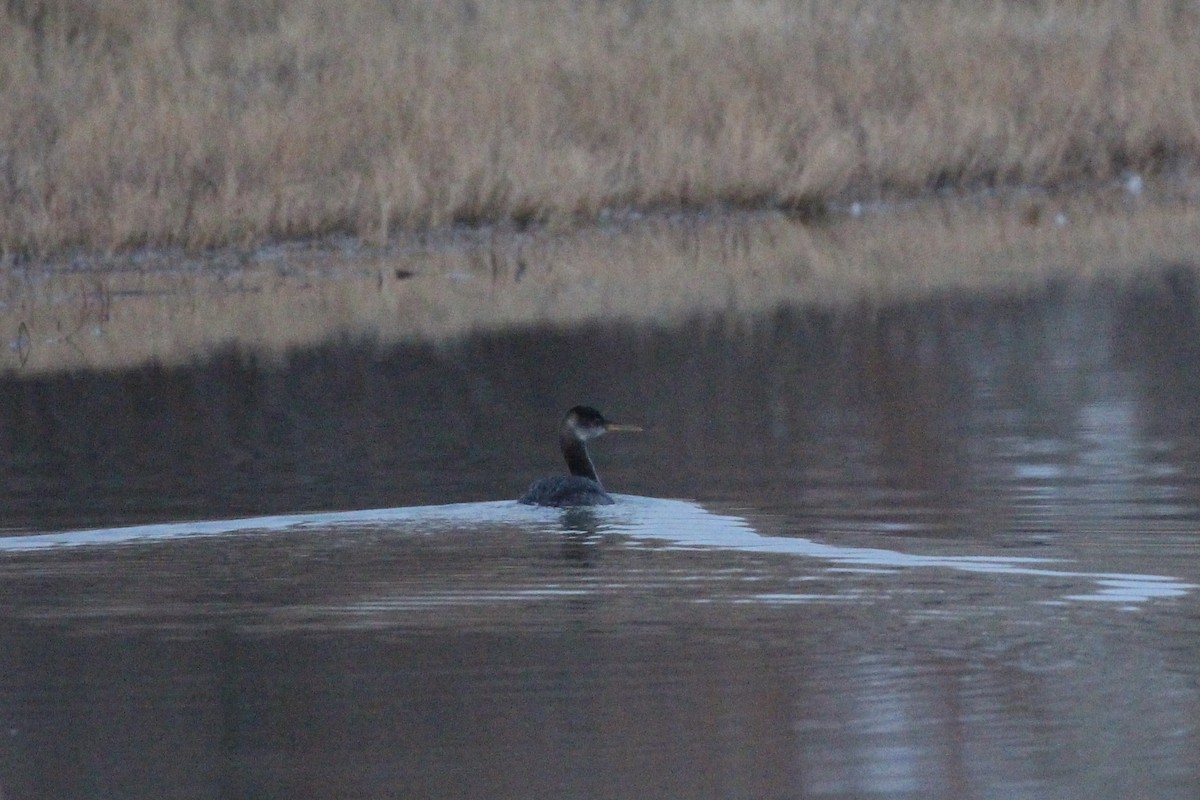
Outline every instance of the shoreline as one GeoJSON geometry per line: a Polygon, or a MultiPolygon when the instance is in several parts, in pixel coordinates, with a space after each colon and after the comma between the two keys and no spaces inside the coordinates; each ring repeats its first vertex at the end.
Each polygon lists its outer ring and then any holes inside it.
{"type": "Polygon", "coordinates": [[[1033,224],[1052,223],[1052,213],[1042,220],[1047,209],[1094,205],[1098,208],[1200,207],[1200,172],[1177,172],[1169,176],[1144,176],[1130,171],[1118,179],[1082,182],[1061,188],[1032,185],[988,186],[969,191],[953,189],[906,194],[896,193],[861,196],[846,194],[816,205],[797,208],[774,204],[749,205],[717,202],[697,207],[606,208],[586,219],[524,222],[506,218],[475,223],[457,222],[434,227],[393,230],[384,242],[344,231],[274,239],[242,245],[224,244],[192,249],[178,244],[147,245],[121,250],[97,251],[79,247],[40,256],[0,254],[0,267],[19,270],[76,271],[82,270],[119,271],[149,268],[192,269],[209,266],[220,269],[235,269],[249,262],[267,261],[284,255],[322,253],[351,260],[383,258],[441,248],[483,247],[494,237],[566,237],[625,232],[647,225],[703,225],[716,220],[747,222],[765,218],[783,218],[815,229],[832,224],[914,213],[933,208],[968,209],[992,204],[1002,209],[1022,209],[1039,217],[1033,224]]]}

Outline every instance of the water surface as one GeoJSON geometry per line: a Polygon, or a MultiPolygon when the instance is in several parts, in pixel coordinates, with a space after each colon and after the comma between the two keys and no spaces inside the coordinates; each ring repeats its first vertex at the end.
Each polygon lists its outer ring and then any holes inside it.
{"type": "Polygon", "coordinates": [[[1200,789],[1200,403],[1200,287],[1190,267],[1151,265],[1108,276],[1023,282],[1009,289],[942,289],[888,298],[701,309],[663,321],[621,319],[488,330],[447,338],[396,339],[354,331],[272,357],[235,344],[176,363],[5,374],[0,405],[5,532],[0,536],[0,785],[6,797],[1089,797],[1181,797],[1200,789]],[[512,501],[538,475],[560,470],[553,430],[564,408],[585,401],[647,432],[596,441],[593,456],[618,505],[579,512],[527,508],[512,501]]]}

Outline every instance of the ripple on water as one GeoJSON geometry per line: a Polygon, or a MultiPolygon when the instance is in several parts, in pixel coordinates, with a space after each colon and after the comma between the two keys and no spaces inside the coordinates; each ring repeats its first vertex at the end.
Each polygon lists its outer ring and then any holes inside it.
{"type": "MultiPolygon", "coordinates": [[[[1127,608],[1187,597],[1198,585],[1169,576],[1084,568],[1063,558],[955,551],[953,541],[923,542],[920,552],[825,542],[806,537],[760,534],[745,518],[712,512],[692,502],[622,496],[617,506],[562,512],[499,502],[270,517],[0,537],[0,552],[9,555],[3,571],[12,578],[57,574],[63,582],[88,583],[88,566],[111,571],[116,560],[149,572],[138,585],[153,585],[156,571],[173,575],[186,606],[188,584],[197,609],[231,611],[212,599],[229,581],[187,583],[186,571],[212,579],[232,556],[242,563],[241,580],[260,572],[270,589],[262,588],[262,602],[247,607],[262,623],[387,626],[419,618],[459,625],[474,618],[492,625],[533,621],[550,606],[567,610],[598,605],[597,619],[611,622],[670,616],[665,609],[679,606],[790,608],[821,605],[882,606],[915,618],[956,617],[1031,604],[1111,604],[1127,608]],[[311,587],[313,576],[325,571],[320,589],[311,587]]],[[[106,607],[117,617],[139,602],[116,585],[107,605],[102,590],[90,585],[84,606],[71,611],[68,592],[49,603],[57,614],[95,617],[106,607]]]]}

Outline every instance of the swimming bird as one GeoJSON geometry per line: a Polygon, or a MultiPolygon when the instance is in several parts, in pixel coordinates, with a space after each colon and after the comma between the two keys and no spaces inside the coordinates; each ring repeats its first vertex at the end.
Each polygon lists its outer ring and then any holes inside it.
{"type": "Polygon", "coordinates": [[[534,482],[519,501],[524,504],[556,507],[602,505],[612,504],[614,500],[603,488],[587,451],[586,442],[607,432],[622,431],[641,431],[640,426],[615,423],[605,419],[597,409],[580,405],[570,409],[560,424],[558,440],[571,475],[542,478],[534,482]]]}

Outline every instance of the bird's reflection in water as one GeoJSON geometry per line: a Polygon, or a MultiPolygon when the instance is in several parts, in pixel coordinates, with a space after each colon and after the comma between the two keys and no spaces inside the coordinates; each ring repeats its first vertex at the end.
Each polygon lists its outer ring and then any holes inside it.
{"type": "Polygon", "coordinates": [[[563,560],[585,566],[591,566],[599,554],[602,538],[599,532],[599,522],[593,509],[585,506],[565,508],[560,519],[563,531],[562,548],[563,560]]]}

